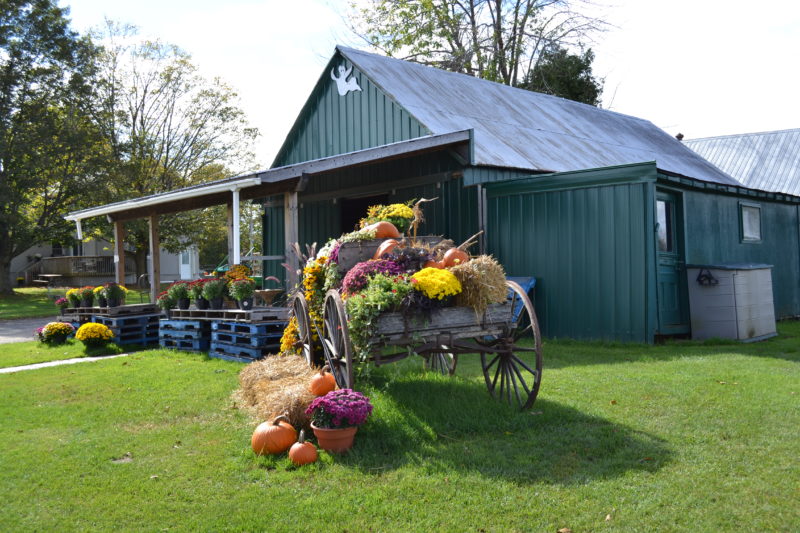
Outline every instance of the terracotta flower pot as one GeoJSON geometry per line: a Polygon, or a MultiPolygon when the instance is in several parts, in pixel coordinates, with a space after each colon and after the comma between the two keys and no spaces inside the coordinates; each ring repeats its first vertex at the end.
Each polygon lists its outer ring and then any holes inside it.
{"type": "Polygon", "coordinates": [[[358,429],[358,426],[331,429],[325,428],[319,428],[311,424],[312,429],[316,437],[320,448],[332,453],[343,453],[349,450],[353,445],[355,435],[358,429]]]}

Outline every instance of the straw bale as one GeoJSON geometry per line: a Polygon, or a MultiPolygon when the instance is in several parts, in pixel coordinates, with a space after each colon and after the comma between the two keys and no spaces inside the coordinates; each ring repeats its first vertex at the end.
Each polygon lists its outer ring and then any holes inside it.
{"type": "Polygon", "coordinates": [[[308,366],[304,358],[292,355],[286,356],[270,356],[244,367],[239,375],[240,387],[233,395],[236,403],[245,407],[259,420],[267,420],[282,414],[287,414],[291,424],[296,428],[309,428],[309,421],[304,411],[314,398],[308,388],[311,379],[316,371],[308,366]]]}
{"type": "Polygon", "coordinates": [[[502,266],[492,257],[488,255],[481,255],[462,264],[451,267],[450,270],[461,283],[463,291],[455,297],[455,304],[459,306],[467,306],[473,308],[478,314],[482,314],[490,303],[503,303],[507,298],[506,275],[502,266]]]}

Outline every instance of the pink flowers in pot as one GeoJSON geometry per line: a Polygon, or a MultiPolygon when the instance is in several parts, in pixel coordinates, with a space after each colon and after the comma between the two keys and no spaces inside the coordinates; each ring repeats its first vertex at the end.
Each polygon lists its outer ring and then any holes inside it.
{"type": "Polygon", "coordinates": [[[350,427],[362,425],[372,412],[373,408],[368,398],[361,393],[348,389],[340,389],[328,393],[313,400],[307,409],[306,414],[310,416],[314,427],[330,429],[350,427]]]}

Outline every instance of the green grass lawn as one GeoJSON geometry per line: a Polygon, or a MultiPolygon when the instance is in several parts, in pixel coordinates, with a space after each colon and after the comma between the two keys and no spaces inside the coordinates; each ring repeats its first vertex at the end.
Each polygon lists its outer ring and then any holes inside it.
{"type": "Polygon", "coordinates": [[[658,346],[552,341],[545,343],[545,371],[540,396],[531,412],[516,412],[488,398],[476,358],[461,357],[456,378],[422,373],[419,357],[374,370],[355,387],[372,397],[376,411],[359,433],[352,453],[338,458],[321,453],[321,463],[297,469],[284,457],[255,458],[249,448],[250,435],[257,422],[232,404],[240,365],[214,360],[198,354],[153,350],[95,363],[51,368],[0,377],[0,460],[3,530],[356,531],[555,531],[566,527],[574,531],[791,531],[800,523],[797,462],[800,419],[800,323],[780,324],[781,337],[760,343],[676,343],[658,346]]]}
{"type": "Polygon", "coordinates": [[[53,289],[49,291],[43,288],[20,288],[14,290],[13,296],[4,295],[0,295],[0,319],[34,318],[37,317],[51,317],[58,314],[58,310],[54,304],[55,299],[65,294],[66,289],[53,289]]]}

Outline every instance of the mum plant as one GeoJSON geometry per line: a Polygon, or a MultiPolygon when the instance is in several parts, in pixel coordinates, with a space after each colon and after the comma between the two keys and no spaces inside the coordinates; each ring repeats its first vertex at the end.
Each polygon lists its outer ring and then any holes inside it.
{"type": "Polygon", "coordinates": [[[176,281],[170,285],[167,289],[169,296],[175,301],[189,298],[188,283],[181,281],[176,281]]]}
{"type": "Polygon", "coordinates": [[[81,301],[90,305],[94,301],[95,295],[94,291],[95,287],[90,286],[86,286],[79,289],[79,297],[81,301]]]}
{"type": "Polygon", "coordinates": [[[459,294],[462,290],[461,283],[450,270],[428,267],[423,269],[412,275],[411,279],[414,289],[420,292],[425,296],[433,300],[441,300],[459,294]]]}
{"type": "Polygon", "coordinates": [[[160,309],[165,311],[169,310],[175,306],[175,301],[172,299],[167,291],[163,291],[157,296],[156,303],[160,309]]]}
{"type": "Polygon", "coordinates": [[[340,389],[328,393],[313,400],[305,412],[309,415],[312,423],[318,428],[333,429],[360,426],[366,421],[373,409],[368,397],[350,389],[340,389]]]}
{"type": "Polygon", "coordinates": [[[102,324],[90,322],[87,322],[79,327],[75,335],[75,338],[83,343],[87,347],[93,347],[102,346],[110,342],[114,336],[112,331],[106,326],[102,324]]]}
{"type": "Polygon", "coordinates": [[[248,278],[252,275],[252,270],[248,266],[241,264],[235,264],[230,267],[223,277],[230,282],[234,280],[248,278]]]}
{"type": "Polygon", "coordinates": [[[401,234],[406,232],[409,228],[414,218],[414,213],[409,204],[395,203],[395,204],[371,206],[367,212],[367,216],[360,221],[360,226],[363,228],[376,222],[384,221],[391,222],[398,230],[401,234]]]}
{"type": "Polygon", "coordinates": [[[36,330],[36,338],[41,342],[48,344],[63,344],[68,336],[75,332],[75,328],[71,324],[63,322],[51,322],[36,330]]]}
{"type": "Polygon", "coordinates": [[[188,291],[190,298],[195,300],[199,299],[203,297],[202,291],[206,280],[202,278],[194,280],[188,283],[188,291]]]}
{"type": "Polygon", "coordinates": [[[203,286],[202,293],[203,297],[208,300],[212,300],[224,297],[226,293],[226,282],[224,279],[216,278],[211,278],[213,279],[206,280],[203,286]]]}
{"type": "Polygon", "coordinates": [[[401,267],[391,260],[380,259],[361,262],[356,264],[345,276],[342,282],[342,292],[347,296],[354,294],[363,289],[369,282],[370,278],[378,274],[393,275],[401,274],[403,270],[401,267]]]}
{"type": "Polygon", "coordinates": [[[230,282],[228,286],[228,291],[231,297],[237,300],[244,300],[253,296],[255,289],[255,281],[251,278],[240,278],[230,282]]]}
{"type": "Polygon", "coordinates": [[[73,288],[66,291],[66,297],[69,301],[70,307],[79,307],[81,298],[80,294],[80,290],[76,288],[73,288]]]}
{"type": "Polygon", "coordinates": [[[66,309],[70,304],[69,300],[65,297],[62,297],[55,300],[55,305],[60,309],[66,309]]]}
{"type": "Polygon", "coordinates": [[[105,297],[109,299],[122,300],[125,298],[128,292],[128,289],[122,285],[112,282],[103,285],[103,293],[105,297]]]}

